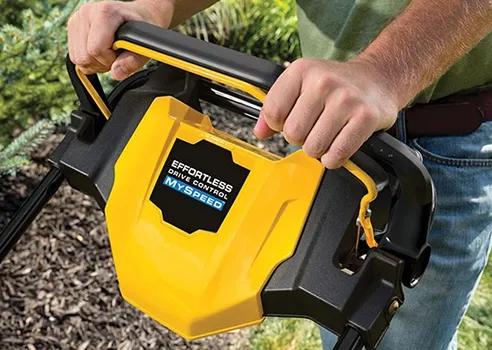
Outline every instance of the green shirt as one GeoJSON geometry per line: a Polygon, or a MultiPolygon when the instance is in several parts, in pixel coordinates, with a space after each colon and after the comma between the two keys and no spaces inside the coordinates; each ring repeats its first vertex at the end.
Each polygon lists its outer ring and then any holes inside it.
{"type": "MultiPolygon", "coordinates": [[[[366,48],[369,43],[376,37],[381,30],[407,6],[410,0],[297,0],[297,10],[302,51],[304,57],[321,58],[339,61],[347,60],[366,48]]],[[[464,56],[439,79],[420,94],[413,102],[424,102],[480,86],[492,81],[492,35],[488,34],[474,49],[464,56]]]]}

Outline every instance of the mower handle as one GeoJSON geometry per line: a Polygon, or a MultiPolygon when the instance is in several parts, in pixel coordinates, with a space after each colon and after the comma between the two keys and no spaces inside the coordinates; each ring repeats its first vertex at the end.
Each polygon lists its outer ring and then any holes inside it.
{"type": "Polygon", "coordinates": [[[207,42],[169,30],[164,29],[148,23],[135,21],[129,21],[122,25],[115,34],[115,48],[120,48],[119,42],[126,42],[156,51],[178,59],[243,81],[265,90],[269,90],[280,75],[284,71],[283,67],[270,61],[207,42]]]}
{"type": "MultiPolygon", "coordinates": [[[[115,35],[113,47],[114,51],[123,50],[133,52],[180,69],[209,80],[246,93],[263,103],[267,92],[285,69],[283,67],[270,61],[256,57],[214,44],[210,43],[144,22],[138,21],[128,21],[119,27],[115,35]]],[[[107,100],[96,74],[85,76],[67,55],[67,70],[83,110],[93,115],[99,124],[103,124],[108,119],[111,113],[107,100]]]]}

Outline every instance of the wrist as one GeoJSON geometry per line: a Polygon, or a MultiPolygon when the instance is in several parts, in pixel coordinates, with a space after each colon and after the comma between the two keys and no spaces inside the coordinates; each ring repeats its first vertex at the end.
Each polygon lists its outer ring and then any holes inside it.
{"type": "Polygon", "coordinates": [[[412,90],[408,85],[408,79],[405,79],[405,72],[401,71],[401,67],[396,67],[386,60],[372,54],[372,53],[365,51],[360,54],[349,61],[361,67],[371,78],[376,84],[381,93],[387,98],[393,101],[398,110],[405,108],[411,101],[414,97],[412,90]]]}
{"type": "Polygon", "coordinates": [[[149,13],[152,17],[155,25],[165,28],[169,28],[173,18],[175,4],[175,0],[134,0],[133,3],[137,4],[145,8],[149,13]]]}

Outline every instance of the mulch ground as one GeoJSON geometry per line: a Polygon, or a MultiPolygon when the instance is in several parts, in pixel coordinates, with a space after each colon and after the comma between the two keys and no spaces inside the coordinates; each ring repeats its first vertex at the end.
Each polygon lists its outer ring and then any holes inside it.
{"type": "MultiPolygon", "coordinates": [[[[116,349],[120,350],[141,349],[247,349],[247,331],[237,331],[196,341],[188,342],[163,327],[125,302],[119,292],[103,215],[95,201],[64,184],[0,266],[0,349],[78,349],[116,349]]],[[[35,185],[48,170],[45,158],[63,135],[53,135],[32,155],[34,163],[13,177],[0,178],[0,228],[3,227],[35,185]]],[[[287,153],[287,146],[279,134],[272,142],[258,142],[252,138],[252,122],[209,106],[207,112],[216,117],[214,122],[218,128],[279,154],[287,153]]]]}

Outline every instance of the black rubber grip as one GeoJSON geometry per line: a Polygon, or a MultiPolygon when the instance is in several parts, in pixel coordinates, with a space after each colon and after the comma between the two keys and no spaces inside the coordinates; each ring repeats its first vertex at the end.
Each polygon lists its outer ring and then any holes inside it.
{"type": "Polygon", "coordinates": [[[213,44],[147,23],[135,21],[129,21],[122,25],[115,34],[115,41],[122,40],[186,61],[241,80],[252,84],[265,90],[270,89],[273,84],[283,71],[283,67],[270,61],[262,59],[214,44],[213,44]]]}

